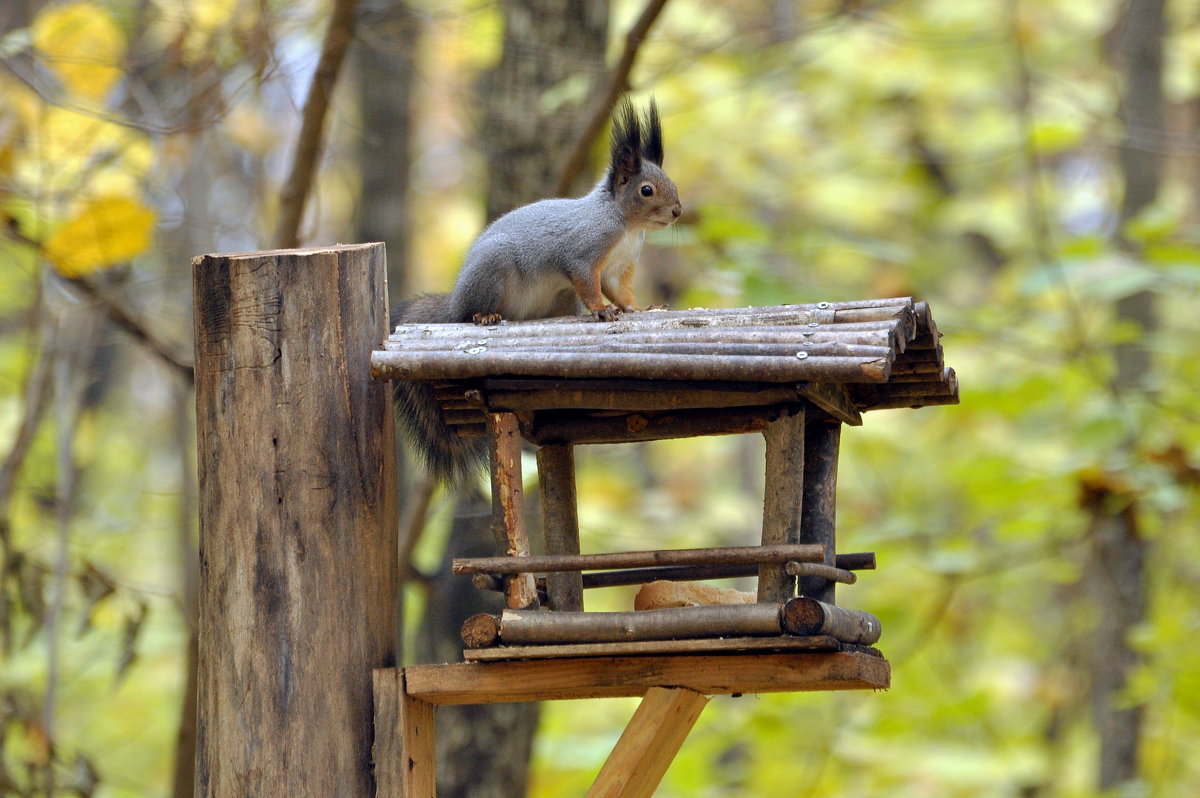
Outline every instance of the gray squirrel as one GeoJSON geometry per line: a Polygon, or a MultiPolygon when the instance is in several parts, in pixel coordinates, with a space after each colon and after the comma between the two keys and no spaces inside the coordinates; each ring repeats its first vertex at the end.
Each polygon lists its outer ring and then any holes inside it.
{"type": "MultiPolygon", "coordinates": [[[[640,311],[632,289],[632,280],[646,230],[668,227],[683,211],[675,184],[662,170],[663,136],[656,104],[651,99],[645,119],[641,119],[626,96],[613,120],[610,164],[605,175],[588,194],[575,199],[545,199],[515,209],[492,222],[471,245],[451,294],[426,294],[396,305],[391,312],[392,325],[468,321],[491,326],[502,319],[515,321],[571,315],[588,310],[597,321],[613,321],[620,313],[640,311]]],[[[429,384],[398,380],[394,395],[402,428],[435,476],[453,483],[487,463],[486,438],[463,438],[446,425],[429,384]]]]}

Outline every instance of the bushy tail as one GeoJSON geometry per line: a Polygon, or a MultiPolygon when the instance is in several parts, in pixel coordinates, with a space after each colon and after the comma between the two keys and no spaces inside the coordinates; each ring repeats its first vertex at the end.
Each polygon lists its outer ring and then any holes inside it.
{"type": "MultiPolygon", "coordinates": [[[[394,384],[394,402],[399,428],[411,447],[418,453],[428,471],[442,481],[454,484],[474,476],[487,466],[489,456],[486,436],[464,438],[447,425],[430,383],[395,380],[394,384]]],[[[390,310],[391,325],[404,324],[439,323],[451,321],[448,294],[430,294],[400,303],[390,310]]]]}

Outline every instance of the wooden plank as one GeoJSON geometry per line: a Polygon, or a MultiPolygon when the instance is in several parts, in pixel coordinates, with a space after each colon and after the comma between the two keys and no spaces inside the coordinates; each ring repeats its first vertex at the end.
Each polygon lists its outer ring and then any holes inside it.
{"type": "Polygon", "coordinates": [[[709,700],[706,696],[684,688],[655,687],[648,690],[587,794],[587,798],[650,798],[709,700]]]}
{"type": "MultiPolygon", "coordinates": [[[[763,517],[761,538],[763,546],[799,543],[800,537],[800,520],[805,464],[804,428],[806,414],[801,410],[792,415],[783,416],[764,430],[766,445],[765,485],[763,517]]],[[[757,595],[758,602],[784,602],[794,595],[795,579],[786,573],[785,563],[764,563],[759,569],[757,595]]]]}
{"type": "MultiPolygon", "coordinates": [[[[521,469],[521,443],[516,415],[511,413],[488,413],[492,449],[491,466],[494,533],[506,548],[508,556],[512,558],[524,558],[530,556],[530,545],[525,521],[521,469]]],[[[517,609],[538,605],[536,586],[531,572],[509,572],[505,588],[507,607],[517,609]]]]}
{"type": "Polygon", "coordinates": [[[375,715],[374,722],[375,740],[372,753],[377,798],[435,798],[436,784],[434,705],[411,697],[405,689],[403,670],[396,667],[373,671],[375,715]]]}
{"type": "MultiPolygon", "coordinates": [[[[540,447],[537,452],[537,461],[546,552],[551,555],[560,554],[578,555],[580,550],[573,447],[563,444],[540,447]]],[[[549,606],[551,610],[580,611],[584,610],[582,578],[580,572],[553,572],[545,579],[549,606]]]]}
{"type": "Polygon", "coordinates": [[[704,565],[724,563],[785,563],[792,560],[800,562],[824,562],[824,549],[818,546],[800,545],[776,545],[772,546],[749,546],[703,549],[649,550],[643,551],[569,555],[543,555],[520,558],[507,557],[457,558],[452,561],[452,572],[458,574],[489,573],[509,574],[522,572],[575,571],[648,567],[666,565],[704,565]]]}
{"type": "Polygon", "coordinates": [[[891,671],[885,659],[858,652],[820,653],[795,653],[706,654],[576,658],[552,660],[459,663],[444,665],[418,665],[405,668],[407,690],[411,696],[438,706],[449,705],[632,696],[642,696],[651,686],[683,686],[705,695],[888,688],[891,671]]]}
{"type": "Polygon", "coordinates": [[[395,460],[391,396],[388,387],[370,379],[364,361],[387,330],[384,250],[381,244],[205,256],[193,260],[200,537],[197,785],[200,797],[330,795],[364,798],[374,793],[369,768],[373,708],[371,669],[392,663],[395,647],[397,579],[395,460]]]}
{"type": "Polygon", "coordinates": [[[575,657],[619,656],[657,654],[686,654],[747,651],[838,651],[841,647],[839,642],[832,637],[821,635],[810,636],[742,637],[706,638],[702,639],[554,645],[508,646],[464,650],[464,658],[468,661],[487,661],[533,659],[553,659],[575,657]]]}

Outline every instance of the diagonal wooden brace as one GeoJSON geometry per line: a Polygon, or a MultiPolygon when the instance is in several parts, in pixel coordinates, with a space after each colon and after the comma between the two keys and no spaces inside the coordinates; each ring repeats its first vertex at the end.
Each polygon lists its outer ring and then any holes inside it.
{"type": "Polygon", "coordinates": [[[707,696],[686,688],[651,687],[647,692],[587,794],[587,798],[650,798],[708,701],[707,696]]]}

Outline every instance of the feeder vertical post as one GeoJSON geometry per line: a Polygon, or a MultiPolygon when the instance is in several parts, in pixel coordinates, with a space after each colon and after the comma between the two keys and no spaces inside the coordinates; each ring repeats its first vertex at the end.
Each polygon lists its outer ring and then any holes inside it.
{"type": "MultiPolygon", "coordinates": [[[[801,509],[804,498],[805,464],[805,410],[800,408],[791,413],[787,413],[769,424],[763,432],[766,442],[765,488],[762,539],[763,546],[801,542],[801,509]]],[[[757,602],[785,602],[794,595],[795,578],[787,575],[785,564],[764,564],[759,568],[757,602]]]]}
{"type": "MultiPolygon", "coordinates": [[[[493,518],[493,532],[498,541],[505,546],[507,556],[528,557],[531,551],[525,519],[521,459],[521,438],[518,419],[513,412],[488,413],[490,435],[493,518]]],[[[505,577],[505,589],[507,606],[512,609],[521,609],[539,604],[533,573],[521,573],[505,577]]]]}
{"type": "MultiPolygon", "coordinates": [[[[580,554],[580,547],[573,447],[569,444],[553,444],[539,447],[537,455],[546,554],[580,554]]],[[[582,576],[579,572],[555,572],[547,575],[547,588],[550,610],[580,611],[584,610],[582,576]]]]}
{"type": "Polygon", "coordinates": [[[197,257],[193,260],[200,513],[200,558],[197,791],[199,798],[334,796],[368,798],[374,794],[371,761],[373,703],[372,669],[394,665],[397,578],[395,453],[388,386],[371,379],[368,356],[388,332],[384,245],[366,245],[197,257]]]}
{"type": "MultiPolygon", "coordinates": [[[[798,542],[820,544],[826,546],[825,565],[835,566],[836,546],[836,488],[842,423],[811,414],[804,428],[805,471],[801,529],[803,534],[798,542]]],[[[800,594],[828,604],[835,604],[835,582],[819,577],[801,577],[798,584],[800,594]]]]}

